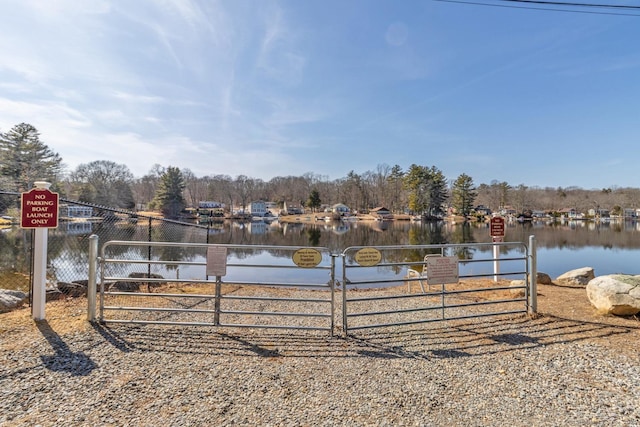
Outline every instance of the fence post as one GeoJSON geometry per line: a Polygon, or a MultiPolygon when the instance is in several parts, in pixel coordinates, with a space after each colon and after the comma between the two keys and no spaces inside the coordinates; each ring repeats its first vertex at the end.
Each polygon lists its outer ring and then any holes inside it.
{"type": "Polygon", "coordinates": [[[222,276],[216,276],[215,292],[214,311],[214,322],[215,326],[220,326],[220,318],[221,296],[221,288],[222,276]]]}
{"type": "Polygon", "coordinates": [[[537,313],[537,263],[536,244],[535,235],[531,235],[529,238],[529,258],[530,265],[529,272],[529,313],[532,314],[537,313]]]}
{"type": "Polygon", "coordinates": [[[96,305],[97,283],[97,269],[98,247],[98,243],[99,237],[94,234],[89,237],[89,252],[88,259],[89,257],[88,276],[87,293],[88,305],[87,320],[90,322],[95,322],[96,318],[96,305]]]}

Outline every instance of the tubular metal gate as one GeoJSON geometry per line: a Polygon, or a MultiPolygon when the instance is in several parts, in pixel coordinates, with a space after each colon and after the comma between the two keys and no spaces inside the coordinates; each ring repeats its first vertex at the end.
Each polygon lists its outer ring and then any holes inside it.
{"type": "Polygon", "coordinates": [[[529,247],[523,243],[505,243],[350,247],[343,251],[342,286],[343,333],[347,334],[353,330],[415,324],[439,321],[532,312],[536,311],[535,288],[535,241],[532,235],[529,247]],[[451,257],[458,262],[458,279],[443,283],[433,283],[426,268],[430,257],[451,257]],[[359,251],[378,252],[378,263],[358,262],[359,251]],[[499,256],[501,252],[518,255],[499,256]],[[522,280],[513,284],[512,280],[522,280]]]}
{"type": "Polygon", "coordinates": [[[201,244],[158,242],[109,241],[102,246],[98,263],[100,268],[99,321],[106,323],[140,323],[267,328],[322,330],[334,333],[334,283],[335,259],[326,248],[201,244]],[[222,249],[225,274],[208,278],[207,254],[210,248],[222,249]],[[300,267],[294,263],[294,254],[302,250],[313,251],[319,263],[300,267]],[[261,255],[267,250],[277,258],[268,257],[269,261],[261,261],[261,255]],[[290,279],[291,275],[305,279],[295,281],[290,279]]]}
{"type": "MultiPolygon", "coordinates": [[[[417,324],[438,321],[535,312],[537,308],[535,239],[532,235],[528,243],[499,243],[349,247],[340,255],[331,254],[327,248],[304,247],[200,244],[159,242],[111,241],[104,244],[98,257],[97,235],[94,241],[90,277],[97,277],[95,271],[100,268],[99,321],[106,323],[142,323],[263,328],[322,330],[334,335],[335,308],[341,308],[342,332],[346,335],[355,330],[417,324]],[[438,282],[440,272],[433,270],[433,257],[449,262],[455,260],[455,277],[438,282]],[[209,271],[208,253],[210,249],[223,250],[224,273],[209,271]],[[302,251],[312,252],[312,262],[302,263],[295,256],[302,251]],[[335,258],[342,255],[341,282],[336,281],[335,258]],[[335,304],[335,287],[341,287],[342,303],[335,304]]],[[[95,296],[89,296],[89,320],[95,320],[95,296]]]]}

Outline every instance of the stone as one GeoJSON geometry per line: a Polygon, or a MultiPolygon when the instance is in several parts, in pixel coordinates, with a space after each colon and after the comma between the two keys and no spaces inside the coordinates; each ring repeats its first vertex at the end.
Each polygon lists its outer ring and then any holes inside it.
{"type": "Polygon", "coordinates": [[[13,290],[0,289],[0,312],[12,310],[21,306],[27,300],[28,296],[25,292],[13,290]]]}
{"type": "Polygon", "coordinates": [[[65,298],[65,294],[64,294],[56,287],[47,287],[45,293],[46,302],[60,300],[65,298]]]}
{"type": "Polygon", "coordinates": [[[557,277],[554,283],[558,285],[569,286],[586,286],[589,282],[595,278],[594,269],[591,267],[582,267],[584,268],[575,269],[567,272],[557,277]]]}
{"type": "Polygon", "coordinates": [[[615,274],[611,275],[601,276],[590,281],[586,287],[587,296],[592,305],[600,312],[621,316],[629,316],[634,315],[640,312],[640,275],[631,275],[615,274]]]}
{"type": "Polygon", "coordinates": [[[86,296],[87,292],[87,285],[85,284],[74,282],[70,283],[66,282],[58,282],[57,286],[60,291],[67,296],[74,297],[79,297],[86,296]]]}
{"type": "Polygon", "coordinates": [[[537,272],[536,277],[536,283],[539,284],[545,285],[549,285],[553,284],[551,277],[547,274],[542,272],[537,272]]]}
{"type": "MultiPolygon", "coordinates": [[[[114,283],[111,287],[111,291],[117,291],[134,292],[139,291],[141,285],[146,284],[148,292],[153,288],[160,286],[160,283],[144,282],[137,282],[119,281],[114,283]]],[[[151,273],[150,275],[146,273],[139,273],[135,272],[128,275],[129,278],[146,278],[165,279],[162,275],[151,273]]]]}
{"type": "Polygon", "coordinates": [[[525,289],[523,288],[525,285],[525,280],[512,280],[510,283],[510,287],[511,289],[509,291],[513,297],[524,297],[525,295],[525,289]]]}

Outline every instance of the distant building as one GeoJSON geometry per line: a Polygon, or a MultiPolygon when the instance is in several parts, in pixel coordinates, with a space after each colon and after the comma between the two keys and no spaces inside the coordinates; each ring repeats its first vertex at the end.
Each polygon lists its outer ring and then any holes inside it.
{"type": "Polygon", "coordinates": [[[370,210],[370,214],[380,219],[385,219],[390,217],[391,215],[390,210],[385,207],[377,207],[375,208],[370,210]]]}
{"type": "Polygon", "coordinates": [[[260,200],[258,201],[252,201],[249,205],[249,212],[252,216],[257,217],[264,217],[266,214],[268,210],[265,202],[260,200]]]}
{"type": "Polygon", "coordinates": [[[341,216],[344,216],[350,214],[350,209],[348,206],[338,203],[340,204],[336,204],[331,207],[331,212],[338,214],[341,216]]]}
{"type": "Polygon", "coordinates": [[[487,207],[483,205],[479,205],[474,208],[474,209],[477,213],[485,215],[491,215],[492,211],[487,207]]]}
{"type": "Polygon", "coordinates": [[[604,209],[600,208],[601,209],[589,209],[588,214],[593,217],[597,216],[601,218],[609,218],[610,216],[610,212],[608,209],[604,209]]]}
{"type": "Polygon", "coordinates": [[[500,215],[505,216],[515,216],[517,213],[517,211],[513,208],[509,206],[506,206],[499,210],[500,215]]]}
{"type": "Polygon", "coordinates": [[[577,211],[577,209],[573,208],[564,208],[559,211],[562,217],[563,217],[571,219],[575,219],[582,218],[582,214],[577,211]]]}
{"type": "Polygon", "coordinates": [[[302,207],[285,202],[284,203],[283,211],[288,215],[299,215],[304,213],[302,207]]]}
{"type": "Polygon", "coordinates": [[[224,204],[219,202],[213,201],[200,201],[198,204],[198,208],[203,209],[209,209],[224,208],[225,206],[224,204]]]}
{"type": "Polygon", "coordinates": [[[93,215],[93,209],[92,207],[73,205],[61,205],[59,209],[59,213],[60,217],[75,218],[91,218],[93,215]]]}

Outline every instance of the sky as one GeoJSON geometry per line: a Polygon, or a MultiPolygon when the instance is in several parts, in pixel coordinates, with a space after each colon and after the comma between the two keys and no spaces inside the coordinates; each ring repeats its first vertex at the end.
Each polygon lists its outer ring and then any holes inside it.
{"type": "Polygon", "coordinates": [[[136,177],[143,177],[157,164],[188,169],[197,176],[240,175],[267,180],[277,176],[299,176],[309,173],[331,180],[346,177],[351,170],[359,174],[398,164],[405,171],[413,164],[439,168],[450,181],[465,173],[477,184],[505,181],[512,185],[595,188],[640,187],[640,10],[589,9],[589,14],[514,7],[498,0],[478,0],[495,6],[428,0],[253,0],[88,0],[0,0],[3,16],[0,37],[0,133],[24,121],[38,128],[41,141],[61,156],[68,170],[99,159],[126,165],[136,177]]]}

